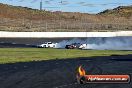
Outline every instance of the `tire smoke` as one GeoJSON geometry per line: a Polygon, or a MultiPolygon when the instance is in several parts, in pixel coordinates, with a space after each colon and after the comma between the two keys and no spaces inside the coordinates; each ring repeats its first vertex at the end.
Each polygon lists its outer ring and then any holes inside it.
{"type": "Polygon", "coordinates": [[[56,47],[57,48],[65,48],[65,46],[73,43],[77,43],[86,44],[86,46],[82,49],[88,49],[103,50],[132,50],[132,37],[91,37],[83,39],[75,38],[71,40],[64,40],[58,43],[56,47]]]}

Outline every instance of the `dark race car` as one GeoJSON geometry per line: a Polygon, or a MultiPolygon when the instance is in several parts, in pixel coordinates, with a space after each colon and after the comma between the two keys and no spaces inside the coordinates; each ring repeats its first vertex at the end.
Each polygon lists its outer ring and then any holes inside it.
{"type": "Polygon", "coordinates": [[[80,48],[78,47],[82,44],[78,43],[73,43],[69,45],[66,45],[65,48],[67,49],[71,49],[80,48]]]}

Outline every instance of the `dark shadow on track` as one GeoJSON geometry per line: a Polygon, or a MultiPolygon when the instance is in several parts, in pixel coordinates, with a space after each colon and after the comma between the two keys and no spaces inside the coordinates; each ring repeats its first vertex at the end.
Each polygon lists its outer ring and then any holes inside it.
{"type": "Polygon", "coordinates": [[[28,62],[22,63],[4,64],[0,64],[0,87],[3,88],[130,88],[132,87],[132,83],[126,84],[89,84],[83,85],[77,84],[75,74],[78,67],[78,66],[82,65],[88,74],[128,74],[132,73],[132,63],[128,61],[117,61],[112,59],[131,59],[132,55],[122,55],[117,56],[111,55],[113,56],[101,56],[97,57],[81,58],[66,59],[62,60],[52,60],[42,61],[28,62]]]}
{"type": "Polygon", "coordinates": [[[120,55],[111,55],[114,57],[121,57],[119,58],[113,58],[110,60],[121,61],[132,61],[132,57],[131,59],[132,55],[126,55],[128,56],[120,55]]]}
{"type": "Polygon", "coordinates": [[[27,44],[23,44],[11,43],[0,43],[0,48],[32,48],[37,46],[35,45],[27,44]]]}

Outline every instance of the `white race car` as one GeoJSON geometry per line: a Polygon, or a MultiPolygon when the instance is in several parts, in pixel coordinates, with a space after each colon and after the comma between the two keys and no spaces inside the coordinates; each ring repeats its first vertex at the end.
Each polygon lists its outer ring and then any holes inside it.
{"type": "Polygon", "coordinates": [[[58,43],[46,42],[43,44],[37,45],[38,48],[55,48],[57,44],[58,43]]]}
{"type": "Polygon", "coordinates": [[[81,44],[79,47],[79,49],[86,49],[87,45],[88,44],[81,44]]]}

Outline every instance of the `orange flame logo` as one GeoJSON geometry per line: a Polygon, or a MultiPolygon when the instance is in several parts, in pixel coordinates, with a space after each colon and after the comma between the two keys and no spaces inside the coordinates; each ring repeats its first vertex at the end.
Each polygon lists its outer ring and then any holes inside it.
{"type": "Polygon", "coordinates": [[[84,69],[83,70],[82,66],[79,66],[78,71],[80,76],[84,76],[86,73],[84,69]]]}

